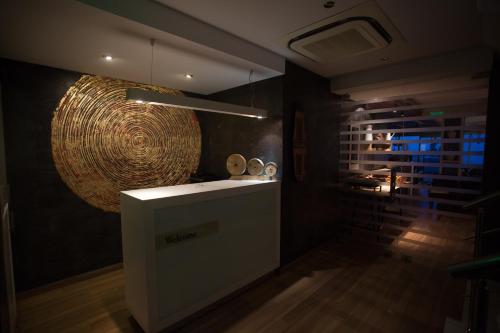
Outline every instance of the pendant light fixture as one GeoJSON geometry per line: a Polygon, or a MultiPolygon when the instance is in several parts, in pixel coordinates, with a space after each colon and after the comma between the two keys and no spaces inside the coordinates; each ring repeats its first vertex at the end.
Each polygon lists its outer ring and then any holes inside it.
{"type": "MultiPolygon", "coordinates": [[[[253,106],[254,96],[254,88],[251,81],[253,70],[251,70],[249,75],[250,87],[252,95],[250,103],[251,107],[239,105],[219,102],[198,98],[189,97],[178,95],[165,94],[149,90],[134,88],[127,89],[126,94],[126,99],[131,100],[137,103],[142,103],[162,105],[179,108],[189,109],[247,117],[258,118],[258,119],[267,118],[267,110],[256,108],[253,106]]],[[[155,40],[151,38],[151,52],[150,75],[150,84],[153,85],[153,72],[154,50],[155,40]]]]}

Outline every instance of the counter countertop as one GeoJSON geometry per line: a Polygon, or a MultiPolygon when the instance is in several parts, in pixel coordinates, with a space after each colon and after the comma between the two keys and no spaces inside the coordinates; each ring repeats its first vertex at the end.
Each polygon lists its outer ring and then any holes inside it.
{"type": "Polygon", "coordinates": [[[124,191],[120,192],[122,193],[143,201],[165,198],[181,196],[199,193],[222,190],[237,188],[239,187],[254,186],[262,184],[279,183],[279,180],[220,180],[222,181],[217,181],[198,183],[187,184],[143,189],[124,191]]]}

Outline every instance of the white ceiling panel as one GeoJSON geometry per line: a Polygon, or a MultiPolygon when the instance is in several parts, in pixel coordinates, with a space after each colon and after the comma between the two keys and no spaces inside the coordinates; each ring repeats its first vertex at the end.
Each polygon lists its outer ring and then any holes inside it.
{"type": "Polygon", "coordinates": [[[205,94],[213,93],[248,83],[248,70],[253,69],[255,73],[253,80],[259,80],[283,74],[285,58],[326,77],[334,77],[470,47],[481,43],[481,26],[475,0],[337,0],[333,8],[325,9],[321,0],[155,0],[131,0],[120,2],[109,0],[18,0],[0,2],[0,57],[13,59],[71,70],[146,83],[150,81],[150,38],[156,38],[153,84],[205,94]],[[378,8],[397,41],[380,50],[347,58],[332,64],[317,63],[294,52],[286,46],[290,36],[349,15],[363,7],[363,15],[370,15],[370,6],[378,8]],[[111,62],[104,61],[103,54],[111,54],[115,59],[111,62]],[[187,73],[195,74],[190,81],[183,76],[187,73]]]}
{"type": "Polygon", "coordinates": [[[475,0],[380,0],[376,1],[356,0],[337,0],[335,7],[328,9],[324,8],[322,0],[212,0],[208,1],[190,0],[156,0],[167,6],[171,7],[277,53],[323,76],[330,77],[345,73],[354,72],[455,50],[481,44],[480,18],[475,0]],[[366,2],[374,2],[388,18],[399,32],[405,42],[394,47],[389,47],[375,52],[353,57],[333,66],[316,63],[301,56],[290,50],[282,40],[296,31],[342,13],[366,2]]]}
{"type": "Polygon", "coordinates": [[[154,50],[153,84],[204,94],[212,93],[248,83],[249,70],[254,69],[253,80],[259,80],[283,74],[276,70],[160,30],[98,9],[73,0],[54,0],[48,1],[26,0],[2,1],[0,5],[0,57],[12,59],[86,73],[94,74],[144,83],[150,83],[151,46],[150,37],[157,40],[154,50]],[[114,59],[110,63],[103,59],[106,54],[112,55],[114,59]],[[195,78],[187,79],[183,76],[187,73],[193,74],[195,78]]]}

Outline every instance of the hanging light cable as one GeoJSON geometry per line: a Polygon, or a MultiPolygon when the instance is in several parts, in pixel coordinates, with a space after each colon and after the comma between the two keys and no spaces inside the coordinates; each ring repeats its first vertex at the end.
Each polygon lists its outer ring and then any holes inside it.
{"type": "MultiPolygon", "coordinates": [[[[149,103],[187,109],[193,109],[203,111],[219,113],[249,117],[261,119],[267,117],[267,111],[263,109],[254,108],[254,97],[255,99],[254,85],[252,82],[253,69],[251,69],[249,75],[249,80],[251,92],[251,107],[233,104],[218,102],[205,99],[189,97],[178,95],[164,94],[154,91],[135,88],[126,89],[126,99],[141,104],[145,102],[149,103]]],[[[151,50],[150,73],[150,85],[153,85],[154,50],[156,39],[150,38],[151,50]]]]}
{"type": "Polygon", "coordinates": [[[151,53],[150,70],[150,84],[153,85],[153,72],[154,54],[154,47],[156,40],[153,38],[150,39],[151,49],[151,53]]]}
{"type": "MultiPolygon", "coordinates": [[[[254,69],[250,69],[249,74],[249,83],[251,95],[250,98],[250,106],[251,108],[255,108],[254,104],[255,100],[255,82],[252,82],[252,77],[254,73],[254,69]]],[[[258,115],[257,117],[258,119],[262,119],[265,117],[261,115],[258,115]]]]}
{"type": "Polygon", "coordinates": [[[253,69],[250,69],[249,74],[249,82],[251,93],[250,101],[250,105],[253,109],[254,105],[254,101],[255,93],[254,84],[252,84],[252,81],[253,69]]]}

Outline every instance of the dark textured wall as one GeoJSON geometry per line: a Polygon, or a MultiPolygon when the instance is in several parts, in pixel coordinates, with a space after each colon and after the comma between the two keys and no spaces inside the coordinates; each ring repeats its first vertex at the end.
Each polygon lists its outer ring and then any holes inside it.
{"type": "MultiPolygon", "coordinates": [[[[269,115],[267,119],[260,119],[202,112],[197,112],[202,132],[202,154],[199,169],[201,173],[211,174],[217,179],[226,179],[230,176],[226,170],[226,158],[233,153],[240,153],[248,160],[255,157],[262,159],[264,163],[271,161],[276,162],[280,168],[282,164],[282,122],[283,100],[283,77],[274,78],[254,83],[254,107],[266,109],[269,115]]],[[[251,85],[245,85],[207,96],[212,100],[250,106],[251,96],[251,85]]]]}
{"type": "Polygon", "coordinates": [[[23,63],[2,60],[0,64],[0,78],[2,85],[7,171],[8,180],[11,188],[11,208],[14,227],[13,247],[16,285],[16,290],[24,290],[121,261],[121,247],[120,218],[118,214],[106,213],[89,205],[73,193],[62,181],[53,163],[51,152],[51,119],[58,102],[72,84],[79,79],[80,74],[57,69],[23,63]]]}
{"type": "MultiPolygon", "coordinates": [[[[57,104],[68,88],[78,80],[81,74],[47,67],[0,59],[0,81],[2,85],[8,179],[11,187],[11,208],[13,220],[15,224],[13,242],[16,288],[21,291],[109,265],[120,262],[122,257],[121,249],[120,214],[106,213],[89,205],[73,193],[62,181],[53,163],[51,152],[51,119],[57,104]]],[[[198,172],[202,174],[212,174],[214,179],[228,179],[225,162],[228,155],[237,151],[248,158],[258,157],[266,161],[276,161],[281,166],[282,146],[282,114],[283,106],[282,77],[255,83],[255,106],[267,109],[271,117],[262,120],[202,112],[197,112],[202,130],[202,155],[198,172]]],[[[243,86],[209,96],[211,99],[248,105],[250,101],[250,86],[243,86]]]]}
{"type": "MultiPolygon", "coordinates": [[[[487,118],[486,135],[484,172],[483,193],[488,194],[494,192],[500,191],[500,174],[498,170],[500,163],[500,130],[499,132],[500,123],[500,53],[497,52],[494,56],[492,68],[490,75],[487,118]]],[[[498,254],[500,251],[500,242],[499,240],[500,232],[488,234],[482,236],[482,245],[480,249],[480,255],[485,255],[498,254]]],[[[485,207],[485,213],[483,231],[491,229],[500,228],[500,220],[498,216],[498,202],[494,202],[492,205],[485,207]]]]}
{"type": "MultiPolygon", "coordinates": [[[[283,180],[282,187],[282,198],[281,251],[282,263],[287,263],[331,237],[335,231],[335,220],[338,213],[335,191],[327,185],[338,181],[338,108],[335,104],[335,96],[330,91],[329,80],[288,62],[284,76],[255,83],[255,106],[267,109],[271,116],[268,120],[261,120],[230,116],[198,113],[202,129],[202,154],[200,170],[211,174],[216,178],[221,179],[229,176],[225,168],[225,160],[230,153],[241,153],[247,158],[258,157],[266,161],[277,161],[280,168],[280,176],[283,180]],[[307,145],[306,164],[306,176],[303,182],[294,181],[292,157],[293,117],[296,108],[305,112],[307,145]]],[[[250,105],[251,92],[250,87],[246,85],[215,94],[208,97],[220,101],[245,105],[250,105]]]]}
{"type": "MultiPolygon", "coordinates": [[[[53,164],[50,143],[50,122],[57,103],[71,85],[80,77],[79,73],[6,60],[0,60],[0,79],[2,87],[7,169],[7,174],[11,189],[11,206],[15,225],[13,243],[16,286],[18,290],[25,290],[77,274],[121,262],[120,218],[118,214],[106,213],[89,205],[70,191],[62,181],[53,164]]],[[[330,94],[328,80],[287,62],[286,75],[254,83],[255,94],[254,105],[268,110],[269,118],[263,120],[201,112],[197,112],[202,130],[202,154],[198,174],[211,174],[213,179],[228,179],[225,164],[227,156],[232,153],[242,153],[246,158],[258,157],[264,160],[277,162],[283,179],[282,194],[282,262],[288,262],[333,235],[336,210],[333,194],[326,184],[336,181],[338,166],[338,133],[332,94],[330,94]],[[293,112],[298,108],[306,113],[307,148],[305,181],[300,183],[294,180],[292,162],[292,136],[293,112]]],[[[208,96],[215,100],[245,105],[250,105],[251,88],[247,85],[208,96]]]]}
{"type": "Polygon", "coordinates": [[[290,261],[329,238],[335,233],[335,222],[338,211],[335,192],[329,185],[338,181],[339,131],[337,112],[338,108],[335,104],[335,96],[330,91],[329,80],[319,76],[287,61],[284,82],[283,150],[282,217],[282,229],[281,248],[282,264],[290,261]],[[295,109],[305,112],[306,150],[305,167],[306,171],[304,182],[295,181],[292,156],[293,150],[293,121],[295,109]]]}

